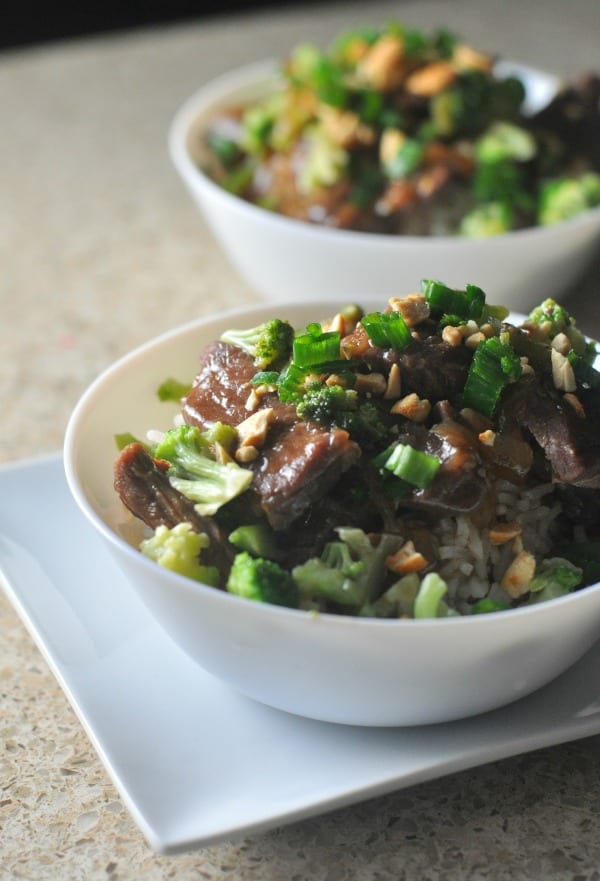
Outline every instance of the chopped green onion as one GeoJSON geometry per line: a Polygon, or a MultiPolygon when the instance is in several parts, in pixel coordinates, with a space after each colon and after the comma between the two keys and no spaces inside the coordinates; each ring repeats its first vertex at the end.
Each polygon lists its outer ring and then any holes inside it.
{"type": "Polygon", "coordinates": [[[433,618],[437,617],[440,609],[440,602],[447,591],[447,584],[438,574],[433,572],[427,574],[422,581],[414,603],[414,615],[415,619],[424,618],[433,618]]]}
{"type": "Polygon", "coordinates": [[[402,316],[397,310],[384,313],[380,312],[372,312],[362,317],[361,322],[373,345],[383,348],[391,348],[395,350],[401,350],[407,347],[412,341],[411,333],[402,316]]]}
{"type": "Polygon", "coordinates": [[[478,320],[481,316],[485,306],[485,292],[476,285],[467,284],[465,291],[451,288],[438,281],[424,279],[421,283],[421,289],[429,306],[432,315],[449,315],[458,316],[466,320],[471,319],[478,320]]]}
{"type": "Polygon", "coordinates": [[[254,386],[267,385],[277,385],[281,374],[277,371],[260,371],[254,375],[250,381],[250,384],[254,386]]]}
{"type": "Polygon", "coordinates": [[[319,325],[310,325],[307,329],[307,333],[299,335],[294,339],[293,348],[293,363],[298,367],[310,367],[325,362],[338,360],[340,355],[340,349],[341,335],[338,331],[322,332],[319,325]]]}
{"type": "Polygon", "coordinates": [[[407,444],[397,444],[394,448],[384,464],[384,468],[408,483],[421,489],[426,489],[431,485],[442,462],[438,458],[415,449],[407,444]]]}
{"type": "Polygon", "coordinates": [[[176,379],[172,378],[168,378],[163,381],[157,390],[157,394],[160,401],[174,401],[179,402],[190,391],[191,385],[188,383],[183,383],[176,379]]]}
{"type": "Polygon", "coordinates": [[[479,344],[475,352],[463,392],[463,406],[473,409],[490,418],[492,417],[501,394],[506,385],[519,379],[522,373],[522,366],[519,357],[512,347],[504,343],[497,337],[490,337],[479,344]]]}
{"type": "Polygon", "coordinates": [[[118,450],[121,451],[127,446],[131,443],[140,443],[139,439],[131,433],[126,432],[124,433],[119,433],[114,435],[115,442],[118,450]]]}
{"type": "Polygon", "coordinates": [[[510,605],[506,602],[495,600],[489,597],[485,597],[475,602],[471,607],[471,614],[484,614],[499,611],[504,611],[510,608],[510,605]]]}

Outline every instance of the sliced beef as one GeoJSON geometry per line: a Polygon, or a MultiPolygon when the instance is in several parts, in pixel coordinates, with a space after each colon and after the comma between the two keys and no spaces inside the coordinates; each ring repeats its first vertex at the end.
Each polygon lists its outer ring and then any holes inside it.
{"type": "MultiPolygon", "coordinates": [[[[251,356],[239,348],[220,341],[216,341],[207,346],[202,354],[199,372],[194,380],[192,388],[184,400],[182,410],[183,418],[188,424],[197,425],[202,428],[208,428],[218,422],[237,425],[250,415],[245,406],[251,390],[250,382],[258,371],[251,356]]],[[[282,405],[276,393],[264,396],[263,405],[273,409],[276,422],[289,424],[296,419],[295,408],[291,405],[282,405]]]]}
{"type": "Polygon", "coordinates": [[[600,418],[594,414],[581,418],[549,381],[539,374],[523,377],[519,383],[509,386],[503,396],[499,417],[500,428],[514,424],[528,432],[543,452],[552,472],[551,476],[555,481],[581,487],[600,488],[600,418]]]}
{"type": "Polygon", "coordinates": [[[448,401],[454,404],[459,404],[473,354],[466,346],[452,346],[437,335],[431,335],[421,339],[415,339],[405,349],[398,351],[369,346],[359,353],[372,370],[388,374],[393,362],[400,367],[402,394],[416,393],[420,398],[426,398],[433,404],[438,401],[448,401]]]}
{"type": "Polygon", "coordinates": [[[203,563],[216,566],[221,574],[228,572],[233,558],[233,550],[212,518],[204,517],[197,512],[194,503],[172,486],[167,475],[168,463],[153,458],[142,444],[136,442],[128,445],[122,450],[114,465],[114,486],[124,505],[137,517],[153,529],[161,525],[171,528],[182,522],[189,522],[194,530],[208,535],[211,544],[203,552],[203,563]]]}
{"type": "MultiPolygon", "coordinates": [[[[251,488],[259,497],[261,507],[274,529],[285,529],[311,505],[327,493],[346,470],[358,461],[361,455],[360,449],[343,429],[327,429],[299,421],[294,406],[282,404],[275,393],[263,397],[262,405],[273,409],[273,422],[258,457],[248,466],[255,473],[251,488]]],[[[217,421],[237,425],[249,416],[245,406],[250,390],[248,383],[257,371],[252,358],[241,350],[226,343],[219,342],[209,345],[202,355],[200,371],[183,405],[183,415],[186,422],[208,428],[217,421]]]]}

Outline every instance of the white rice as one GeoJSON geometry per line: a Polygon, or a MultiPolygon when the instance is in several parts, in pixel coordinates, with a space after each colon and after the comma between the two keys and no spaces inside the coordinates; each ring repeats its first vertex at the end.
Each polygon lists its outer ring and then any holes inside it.
{"type": "Polygon", "coordinates": [[[486,596],[507,602],[511,599],[501,587],[501,581],[508,567],[521,547],[535,556],[538,561],[549,555],[554,543],[556,518],[561,514],[561,506],[555,495],[551,482],[525,491],[505,480],[498,480],[495,487],[497,501],[494,521],[499,522],[517,522],[521,528],[520,540],[516,546],[513,540],[497,546],[489,542],[489,528],[482,528],[465,515],[442,518],[432,532],[438,544],[439,562],[437,570],[448,586],[447,602],[461,613],[468,612],[473,602],[486,596]]]}

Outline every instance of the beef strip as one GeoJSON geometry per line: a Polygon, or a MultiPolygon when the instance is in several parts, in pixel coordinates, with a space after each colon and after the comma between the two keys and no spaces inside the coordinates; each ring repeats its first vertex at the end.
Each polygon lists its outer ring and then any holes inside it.
{"type": "MultiPolygon", "coordinates": [[[[358,461],[361,455],[360,447],[351,440],[347,432],[341,429],[329,429],[299,421],[294,406],[281,403],[275,393],[264,396],[260,405],[273,409],[273,422],[257,458],[247,466],[255,473],[251,490],[259,496],[262,509],[273,528],[284,530],[313,503],[324,496],[335,484],[343,473],[358,461]]],[[[207,346],[202,356],[200,370],[183,405],[183,417],[186,422],[208,428],[217,421],[237,425],[249,416],[245,406],[250,391],[249,380],[258,372],[250,355],[222,341],[207,346]]]]}
{"type": "Polygon", "coordinates": [[[216,566],[223,577],[228,572],[233,558],[233,548],[225,539],[219,527],[213,519],[201,515],[196,511],[195,504],[172,486],[167,475],[168,463],[153,458],[141,443],[135,442],[125,446],[116,460],[114,468],[114,486],[124,505],[137,517],[153,529],[161,525],[171,528],[182,522],[189,522],[195,531],[207,534],[210,540],[210,546],[203,550],[202,558],[203,564],[216,566]]]}
{"type": "Polygon", "coordinates": [[[502,397],[498,418],[501,430],[514,424],[527,431],[543,452],[552,472],[551,476],[557,482],[595,489],[600,488],[600,418],[594,414],[581,418],[570,405],[563,400],[562,394],[553,387],[548,379],[536,373],[522,378],[519,382],[508,387],[502,397]]]}

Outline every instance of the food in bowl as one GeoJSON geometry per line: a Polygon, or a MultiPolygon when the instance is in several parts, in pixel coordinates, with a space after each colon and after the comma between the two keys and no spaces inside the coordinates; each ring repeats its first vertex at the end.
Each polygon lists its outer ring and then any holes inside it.
{"type": "Polygon", "coordinates": [[[339,35],[324,52],[312,45],[300,44],[280,66],[282,81],[278,89],[256,101],[220,109],[202,132],[208,156],[204,169],[220,186],[252,203],[291,218],[341,229],[398,235],[459,235],[478,238],[569,219],[600,203],[600,78],[590,74],[562,89],[547,106],[531,115],[524,106],[525,88],[518,76],[503,75],[490,54],[473,48],[445,29],[430,35],[395,22],[381,28],[367,28],[339,35]]]}
{"type": "Polygon", "coordinates": [[[366,311],[352,304],[297,329],[282,314],[246,328],[230,328],[202,349],[196,378],[165,379],[159,397],[181,403],[175,425],[164,433],[151,426],[145,439],[122,435],[114,472],[115,488],[125,508],[148,527],[140,546],[142,553],[167,569],[252,601],[347,617],[392,618],[436,618],[502,612],[562,596],[598,580],[600,555],[600,372],[594,366],[598,348],[584,337],[567,311],[553,300],[546,300],[522,321],[510,320],[506,308],[488,304],[483,290],[474,284],[461,290],[427,279],[419,292],[391,298],[380,311],[366,311]]]}

